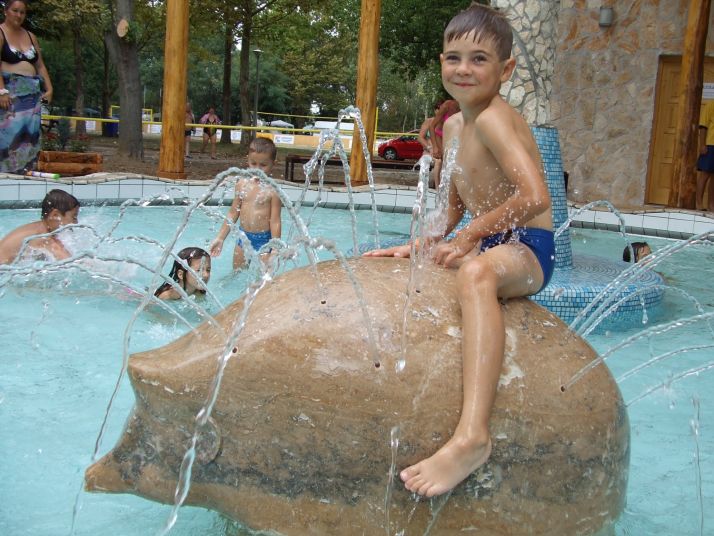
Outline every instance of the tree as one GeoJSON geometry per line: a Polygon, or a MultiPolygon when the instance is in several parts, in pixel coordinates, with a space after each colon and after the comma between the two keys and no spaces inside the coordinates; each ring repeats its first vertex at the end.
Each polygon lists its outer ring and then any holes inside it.
{"type": "MultiPolygon", "coordinates": [[[[41,7],[34,22],[38,26],[48,35],[52,35],[62,40],[71,41],[72,47],[74,82],[74,111],[79,115],[83,115],[85,106],[85,64],[83,52],[83,43],[95,36],[97,26],[94,22],[103,18],[104,12],[103,7],[99,0],[42,0],[41,7]]],[[[77,121],[76,128],[76,133],[85,133],[85,125],[84,121],[77,121]]]]}
{"type": "Polygon", "coordinates": [[[344,2],[326,4],[311,10],[297,11],[285,19],[280,27],[273,26],[264,36],[264,40],[269,43],[271,55],[276,59],[277,66],[289,80],[290,112],[307,116],[315,106],[323,114],[335,114],[342,108],[355,102],[356,67],[360,4],[358,0],[348,0],[344,2]]]}
{"type": "MultiPolygon", "coordinates": [[[[473,0],[443,0],[439,2],[428,0],[383,0],[382,13],[381,49],[387,57],[393,60],[400,70],[412,78],[425,68],[434,68],[438,63],[439,54],[442,50],[443,32],[446,25],[453,16],[470,5],[473,0]]],[[[478,3],[489,5],[489,0],[479,0],[478,3]]]]}
{"type": "Polygon", "coordinates": [[[108,9],[110,13],[110,23],[104,32],[104,39],[111,59],[117,70],[119,86],[120,121],[118,152],[123,155],[134,158],[143,159],[143,147],[141,115],[141,85],[138,50],[137,51],[138,28],[134,19],[134,0],[106,0],[108,9]]]}

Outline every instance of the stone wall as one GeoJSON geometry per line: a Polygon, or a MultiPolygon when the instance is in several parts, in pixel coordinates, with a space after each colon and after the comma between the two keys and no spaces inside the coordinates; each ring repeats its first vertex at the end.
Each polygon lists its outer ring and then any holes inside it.
{"type": "Polygon", "coordinates": [[[493,0],[492,5],[505,13],[514,29],[514,41],[513,54],[517,61],[515,70],[510,81],[502,86],[501,93],[510,104],[519,110],[530,124],[535,126],[546,125],[550,122],[550,100],[557,42],[557,26],[559,2],[555,0],[493,0]]]}
{"type": "MultiPolygon", "coordinates": [[[[644,201],[649,150],[652,134],[655,95],[659,58],[663,55],[681,55],[686,28],[688,0],[624,0],[616,2],[605,0],[561,0],[558,15],[558,38],[550,104],[550,120],[560,131],[564,169],[570,173],[568,198],[580,202],[607,199],[619,206],[642,205],[644,201]],[[611,5],[614,10],[614,23],[609,29],[597,26],[600,5],[611,5]]],[[[708,57],[714,55],[714,31],[710,30],[706,49],[708,57]]],[[[714,29],[714,9],[709,27],[714,29]]]]}

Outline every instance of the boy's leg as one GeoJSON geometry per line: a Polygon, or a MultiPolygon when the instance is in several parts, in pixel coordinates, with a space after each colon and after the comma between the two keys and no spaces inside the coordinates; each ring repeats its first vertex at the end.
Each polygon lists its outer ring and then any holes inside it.
{"type": "Polygon", "coordinates": [[[402,471],[400,475],[408,490],[430,497],[444,493],[452,489],[488,460],[491,450],[489,421],[501,372],[505,341],[505,331],[499,297],[512,297],[523,296],[536,292],[542,284],[542,270],[533,252],[522,244],[510,244],[495,247],[464,262],[457,274],[457,288],[462,314],[463,403],[460,419],[454,434],[445,445],[430,457],[402,471]]]}

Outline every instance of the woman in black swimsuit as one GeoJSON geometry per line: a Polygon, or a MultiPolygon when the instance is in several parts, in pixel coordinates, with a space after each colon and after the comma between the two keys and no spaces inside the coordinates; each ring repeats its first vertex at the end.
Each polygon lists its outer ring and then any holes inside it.
{"type": "Polygon", "coordinates": [[[216,140],[217,136],[216,129],[213,125],[220,125],[222,120],[216,115],[214,107],[210,107],[207,113],[202,116],[199,123],[207,125],[203,127],[203,143],[201,153],[204,152],[206,144],[210,141],[211,147],[211,158],[216,160],[216,140]]]}
{"type": "Polygon", "coordinates": [[[2,73],[0,80],[0,172],[14,172],[21,173],[32,167],[39,151],[41,114],[41,98],[49,103],[52,99],[52,87],[49,74],[42,59],[40,48],[36,37],[21,26],[25,21],[27,6],[26,0],[8,0],[5,7],[5,20],[0,26],[0,69],[2,73]]]}

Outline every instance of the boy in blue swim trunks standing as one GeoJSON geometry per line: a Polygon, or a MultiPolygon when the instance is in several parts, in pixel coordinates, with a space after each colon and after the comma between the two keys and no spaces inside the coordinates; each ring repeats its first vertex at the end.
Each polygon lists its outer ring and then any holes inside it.
{"type": "MultiPolygon", "coordinates": [[[[224,241],[233,225],[240,217],[240,229],[254,250],[261,253],[261,258],[266,262],[270,252],[263,248],[272,238],[281,238],[281,202],[279,196],[269,185],[261,184],[258,178],[241,178],[236,182],[234,199],[216,238],[211,244],[209,250],[211,256],[216,257],[221,254],[224,241]]],[[[248,157],[248,167],[261,170],[267,175],[271,175],[278,154],[274,143],[269,138],[256,138],[250,143],[248,157]]],[[[236,242],[233,257],[233,270],[239,270],[246,264],[245,249],[246,245],[240,236],[236,242]]]]}
{"type": "MultiPolygon", "coordinates": [[[[488,460],[491,452],[489,421],[497,390],[504,355],[505,329],[499,299],[535,294],[546,285],[552,275],[554,252],[550,200],[538,149],[526,121],[499,94],[500,85],[509,79],[515,66],[512,50],[512,30],[504,15],[488,7],[474,4],[451,19],[444,33],[444,48],[440,58],[443,85],[450,95],[459,102],[461,111],[449,118],[444,127],[444,146],[449,149],[453,139],[458,141],[456,159],[459,169],[453,173],[449,196],[446,231],[438,236],[428,237],[419,245],[428,249],[436,263],[457,269],[456,282],[462,317],[463,398],[460,419],[453,436],[433,455],[401,471],[400,476],[408,490],[429,497],[448,492],[488,460]],[[463,216],[467,208],[474,219],[449,242],[443,240],[463,216]]],[[[405,257],[409,255],[410,245],[370,252],[366,255],[405,257]]]]}

